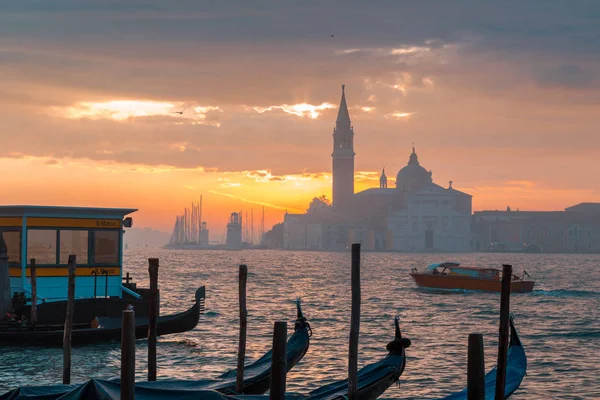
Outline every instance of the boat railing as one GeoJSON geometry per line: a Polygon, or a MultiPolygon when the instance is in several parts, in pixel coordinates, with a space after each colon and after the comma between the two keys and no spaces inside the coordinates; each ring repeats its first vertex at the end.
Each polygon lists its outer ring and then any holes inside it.
{"type": "MultiPolygon", "coordinates": [[[[24,290],[27,298],[32,298],[33,296],[31,289],[29,287],[25,287],[24,290]]],[[[40,297],[38,294],[37,299],[37,304],[44,303],[51,298],[44,297],[40,297]]]]}
{"type": "Polygon", "coordinates": [[[141,299],[142,297],[141,295],[130,289],[122,285],[121,286],[121,290],[126,293],[132,296],[137,299],[141,299]]]}

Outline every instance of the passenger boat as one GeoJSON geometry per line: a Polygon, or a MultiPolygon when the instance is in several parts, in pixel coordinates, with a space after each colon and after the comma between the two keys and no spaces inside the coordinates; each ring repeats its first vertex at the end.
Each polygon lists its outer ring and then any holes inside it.
{"type": "MultiPolygon", "coordinates": [[[[151,382],[137,382],[135,388],[135,399],[156,398],[177,398],[226,399],[235,394],[237,369],[233,369],[214,379],[190,380],[162,380],[151,382]]],[[[0,400],[31,399],[43,398],[47,400],[62,398],[77,399],[120,399],[120,379],[102,380],[93,380],[82,384],[42,386],[27,386],[15,389],[0,396],[0,400]]],[[[244,380],[243,387],[244,394],[235,397],[250,398],[259,397],[265,399],[269,398],[265,396],[252,396],[264,394],[270,388],[270,380],[272,360],[272,351],[269,351],[256,361],[244,367],[244,380]]],[[[303,358],[309,347],[309,339],[312,334],[310,326],[303,314],[298,299],[297,304],[297,318],[295,322],[294,333],[288,338],[286,359],[288,372],[303,358]]]]}
{"type": "MultiPolygon", "coordinates": [[[[527,372],[527,358],[525,352],[514,325],[513,317],[511,314],[510,319],[510,328],[511,334],[507,357],[507,363],[505,385],[505,398],[509,398],[519,387],[527,372]]],[[[494,368],[486,374],[484,378],[485,390],[485,399],[493,400],[495,398],[496,376],[496,368],[494,368]]],[[[460,392],[455,393],[443,398],[442,400],[467,400],[467,387],[460,392]]]]}
{"type": "MultiPolygon", "coordinates": [[[[48,324],[24,325],[19,322],[0,322],[0,345],[19,346],[44,346],[48,347],[63,346],[64,324],[48,324]]],[[[74,346],[121,340],[121,317],[100,317],[85,323],[77,322],[73,324],[71,335],[71,342],[74,346]]],[[[198,324],[200,315],[204,310],[205,288],[203,285],[196,292],[194,304],[188,310],[175,314],[157,317],[157,335],[160,336],[184,332],[194,329],[198,324]]],[[[135,325],[135,339],[148,338],[148,316],[136,316],[135,325]]]]}
{"type": "MultiPolygon", "coordinates": [[[[138,210],[119,208],[33,206],[0,206],[0,243],[6,246],[8,258],[8,282],[13,299],[12,312],[21,323],[7,322],[4,314],[0,316],[0,343],[11,345],[54,345],[62,333],[66,311],[69,254],[76,256],[73,344],[83,344],[116,339],[120,341],[120,328],[122,311],[131,304],[136,312],[136,335],[143,338],[146,334],[149,303],[149,290],[138,288],[127,279],[123,284],[123,242],[124,228],[132,227],[132,218],[127,216],[138,210]],[[32,264],[34,258],[36,269],[37,322],[32,324],[22,318],[30,319],[31,302],[33,297],[32,264]],[[92,321],[97,319],[101,328],[92,328],[92,321]]],[[[204,308],[205,290],[203,286],[196,291],[194,303],[188,310],[174,315],[166,315],[158,318],[158,335],[177,333],[192,329],[198,324],[199,316],[204,308]]]]}
{"type": "Polygon", "coordinates": [[[111,208],[37,206],[0,206],[0,235],[7,245],[11,293],[31,299],[31,260],[35,258],[36,266],[37,298],[39,303],[66,300],[67,294],[68,260],[69,255],[76,255],[76,270],[75,293],[76,299],[103,297],[121,298],[125,297],[142,298],[122,284],[123,250],[123,242],[124,228],[132,227],[132,217],[125,217],[137,209],[111,208]]]}
{"type": "MultiPolygon", "coordinates": [[[[501,292],[501,284],[502,270],[497,268],[483,267],[472,267],[462,266],[456,262],[433,263],[427,267],[425,271],[419,272],[416,268],[411,271],[410,275],[419,287],[442,289],[458,289],[497,292],[501,292]]],[[[525,280],[528,275],[525,270],[522,277],[513,274],[511,281],[511,292],[519,293],[532,292],[535,282],[530,280],[525,280]]]]}

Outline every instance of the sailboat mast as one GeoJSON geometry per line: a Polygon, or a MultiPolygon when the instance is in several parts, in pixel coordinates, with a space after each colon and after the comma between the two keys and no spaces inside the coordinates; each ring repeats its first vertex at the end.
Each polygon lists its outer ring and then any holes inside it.
{"type": "Polygon", "coordinates": [[[200,196],[199,205],[199,214],[198,218],[199,224],[200,229],[198,230],[202,230],[202,195],[200,196]]]}
{"type": "Polygon", "coordinates": [[[245,222],[246,220],[245,228],[244,233],[245,231],[245,239],[246,243],[249,243],[249,237],[248,230],[249,224],[247,223],[248,219],[247,210],[245,213],[245,222]]]}
{"type": "Polygon", "coordinates": [[[239,220],[241,228],[242,238],[242,242],[244,242],[246,241],[244,235],[244,228],[245,220],[243,217],[243,209],[241,209],[239,215],[239,220]]]}
{"type": "Polygon", "coordinates": [[[265,220],[265,208],[263,205],[262,210],[261,228],[260,238],[259,239],[259,244],[263,242],[262,241],[264,235],[264,231],[265,225],[264,226],[265,220]]]}

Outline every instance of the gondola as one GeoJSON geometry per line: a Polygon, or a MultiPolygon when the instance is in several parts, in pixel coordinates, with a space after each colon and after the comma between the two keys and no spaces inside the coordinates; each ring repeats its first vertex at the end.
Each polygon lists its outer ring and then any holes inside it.
{"type": "MultiPolygon", "coordinates": [[[[511,314],[510,319],[510,328],[511,334],[507,357],[507,362],[505,386],[505,398],[509,398],[519,387],[527,371],[527,358],[523,347],[514,325],[513,317],[511,314]]],[[[485,385],[485,399],[493,400],[495,396],[496,376],[496,368],[494,368],[486,374],[484,379],[485,385]]],[[[442,400],[456,400],[467,399],[467,387],[461,391],[443,398],[442,400]]]]}
{"type": "MultiPolygon", "coordinates": [[[[73,319],[74,323],[88,323],[97,317],[102,318],[121,318],[123,310],[128,306],[132,305],[136,313],[136,317],[147,317],[149,311],[150,291],[146,288],[137,288],[135,284],[124,284],[133,292],[142,298],[135,298],[127,293],[123,293],[123,297],[96,297],[94,292],[94,297],[88,298],[76,298],[73,319]]],[[[66,317],[67,300],[57,300],[59,301],[42,302],[37,305],[37,321],[39,325],[63,325],[66,317]]],[[[25,303],[25,297],[18,299],[13,299],[13,306],[17,316],[23,315],[29,317],[31,313],[31,306],[25,303]]],[[[201,297],[205,298],[205,293],[201,293],[201,297]]],[[[160,299],[160,290],[158,290],[158,296],[160,299]]]]}
{"type": "MultiPolygon", "coordinates": [[[[153,382],[136,382],[136,398],[178,398],[227,399],[226,395],[235,393],[237,370],[233,368],[215,379],[195,380],[161,380],[153,382]]],[[[26,386],[0,395],[0,400],[32,399],[42,398],[46,400],[59,399],[120,399],[119,379],[107,380],[98,380],[94,379],[78,385],[26,386]]],[[[264,393],[270,388],[270,382],[272,351],[269,351],[256,361],[244,367],[244,381],[243,388],[244,394],[251,395],[246,397],[253,397],[264,393]]],[[[300,302],[297,300],[297,317],[294,330],[287,343],[287,368],[288,372],[303,358],[309,347],[309,337],[313,334],[310,326],[302,312],[300,302]]]]}
{"type": "MultiPolygon", "coordinates": [[[[36,326],[23,326],[16,322],[1,322],[0,327],[0,345],[23,346],[43,346],[50,347],[63,345],[64,324],[56,325],[48,325],[36,324],[36,326]]],[[[103,317],[97,319],[98,327],[92,327],[92,320],[86,323],[78,322],[74,323],[71,335],[71,341],[74,346],[121,340],[121,317],[103,317]]],[[[198,324],[200,315],[204,311],[205,287],[201,286],[196,292],[193,306],[184,312],[170,315],[160,316],[157,320],[157,332],[158,336],[184,332],[194,329],[198,324]]],[[[146,338],[148,334],[148,321],[147,312],[141,311],[142,316],[136,316],[135,329],[136,339],[146,338]]]]}
{"type": "MultiPolygon", "coordinates": [[[[402,336],[399,324],[399,319],[397,316],[394,321],[395,325],[395,339],[389,343],[386,347],[389,353],[386,357],[375,363],[365,366],[358,372],[357,381],[357,389],[358,399],[363,400],[372,400],[376,399],[388,389],[393,384],[398,381],[405,368],[406,360],[405,349],[409,347],[411,342],[410,339],[404,338],[402,336]]],[[[311,400],[338,400],[347,399],[348,395],[348,379],[344,379],[321,387],[308,393],[307,398],[311,400]]]]}
{"type": "MultiPolygon", "coordinates": [[[[294,334],[287,340],[287,373],[302,359],[308,350],[309,346],[309,339],[312,334],[310,326],[302,311],[299,298],[296,302],[297,312],[297,317],[294,328],[294,334]]],[[[272,350],[270,350],[256,361],[244,367],[244,377],[243,394],[262,394],[269,390],[272,358],[272,350]]],[[[230,370],[213,380],[190,381],[172,380],[162,380],[160,384],[161,390],[178,389],[185,388],[189,390],[211,389],[226,394],[236,394],[236,386],[237,368],[230,370]]],[[[155,384],[152,382],[140,382],[135,386],[152,388],[155,384]]]]}

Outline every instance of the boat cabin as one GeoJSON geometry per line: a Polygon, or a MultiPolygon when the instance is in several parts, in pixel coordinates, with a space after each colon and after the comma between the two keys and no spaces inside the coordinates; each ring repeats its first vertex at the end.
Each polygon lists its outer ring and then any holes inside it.
{"type": "Polygon", "coordinates": [[[68,257],[72,254],[76,256],[75,298],[110,297],[121,297],[124,291],[139,298],[138,294],[122,286],[123,248],[123,228],[132,226],[132,219],[126,216],[136,211],[135,209],[45,206],[0,206],[0,232],[7,246],[11,290],[13,294],[23,293],[27,299],[31,297],[30,260],[35,259],[36,268],[37,296],[39,302],[49,302],[67,299],[68,273],[68,257]]]}
{"type": "Polygon", "coordinates": [[[502,271],[496,268],[488,268],[466,267],[462,266],[458,263],[454,262],[446,262],[444,263],[440,263],[432,264],[427,267],[426,272],[434,275],[438,274],[445,275],[457,275],[476,278],[493,279],[501,280],[502,271]]]}

